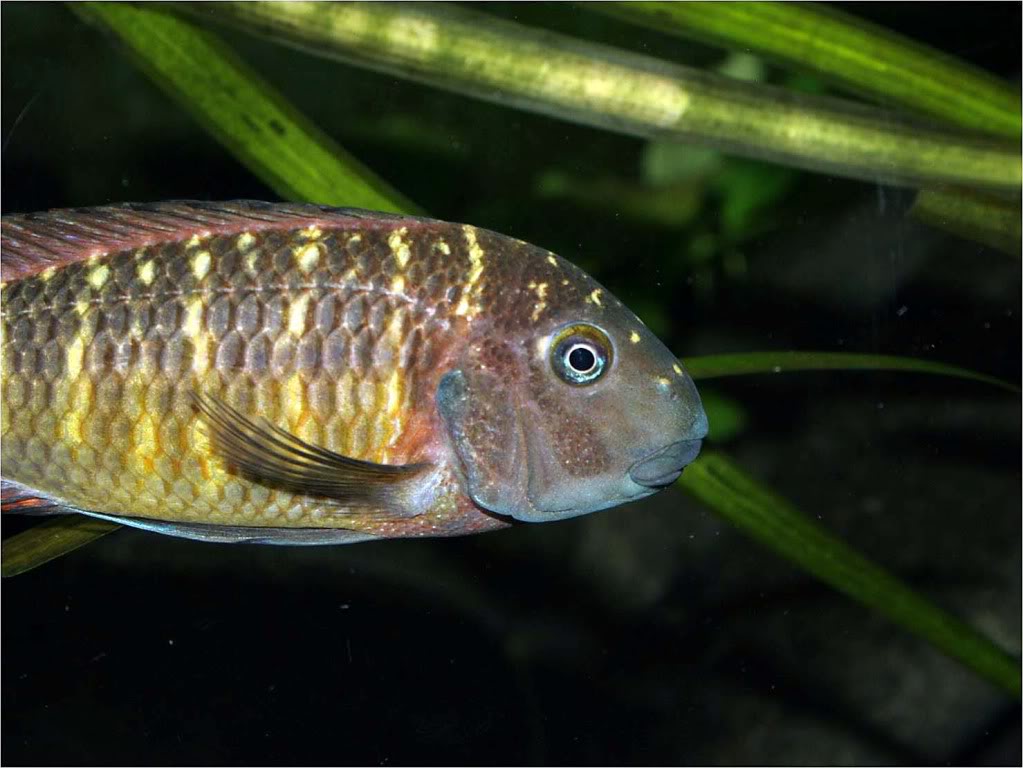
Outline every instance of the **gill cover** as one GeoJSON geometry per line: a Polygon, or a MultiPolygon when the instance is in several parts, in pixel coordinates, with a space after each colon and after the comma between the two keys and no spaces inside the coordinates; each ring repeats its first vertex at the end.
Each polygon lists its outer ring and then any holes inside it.
{"type": "Polygon", "coordinates": [[[522,520],[532,519],[536,516],[528,497],[529,477],[528,451],[522,426],[512,394],[498,376],[478,369],[467,371],[458,369],[445,374],[439,383],[436,398],[438,409],[465,477],[468,493],[475,503],[488,511],[522,520]]]}

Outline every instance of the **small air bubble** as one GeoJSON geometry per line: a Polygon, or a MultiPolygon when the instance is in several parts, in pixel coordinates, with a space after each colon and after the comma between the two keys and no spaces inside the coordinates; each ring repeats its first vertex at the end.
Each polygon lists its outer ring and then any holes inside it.
{"type": "Polygon", "coordinates": [[[782,367],[778,365],[776,365],[772,367],[772,372],[775,373],[781,373],[782,371],[782,367]]]}

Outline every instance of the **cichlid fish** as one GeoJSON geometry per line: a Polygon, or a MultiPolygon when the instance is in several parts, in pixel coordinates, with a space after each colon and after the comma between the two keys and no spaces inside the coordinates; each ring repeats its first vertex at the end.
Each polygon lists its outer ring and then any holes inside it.
{"type": "Polygon", "coordinates": [[[569,518],[645,497],[673,482],[697,455],[708,425],[695,386],[680,364],[628,309],[581,270],[551,252],[484,229],[409,216],[291,204],[171,202],[68,210],[4,217],[2,225],[2,469],[4,511],[77,512],[163,533],[205,540],[303,544],[338,543],[377,538],[467,534],[509,525],[569,518]]]}

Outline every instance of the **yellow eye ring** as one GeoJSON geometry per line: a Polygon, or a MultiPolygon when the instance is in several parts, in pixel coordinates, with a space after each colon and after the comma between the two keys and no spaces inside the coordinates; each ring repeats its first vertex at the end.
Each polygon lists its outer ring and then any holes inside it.
{"type": "Polygon", "coordinates": [[[551,344],[551,365],[556,374],[565,382],[574,386],[583,386],[591,384],[603,377],[610,368],[614,349],[609,339],[603,331],[596,327],[588,324],[573,324],[556,333],[551,344]]]}

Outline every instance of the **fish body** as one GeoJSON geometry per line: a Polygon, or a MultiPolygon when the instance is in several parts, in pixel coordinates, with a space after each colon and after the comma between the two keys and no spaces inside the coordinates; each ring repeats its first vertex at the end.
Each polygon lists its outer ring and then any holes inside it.
{"type": "Polygon", "coordinates": [[[237,202],[128,205],[4,217],[2,246],[2,442],[5,509],[42,508],[107,516],[129,524],[199,538],[310,543],[427,535],[454,535],[581,514],[647,495],[668,482],[695,456],[707,425],[694,385],[679,364],[628,310],[581,270],[548,251],[483,229],[420,218],[313,206],[237,202]]]}

